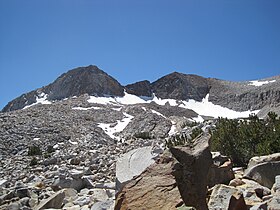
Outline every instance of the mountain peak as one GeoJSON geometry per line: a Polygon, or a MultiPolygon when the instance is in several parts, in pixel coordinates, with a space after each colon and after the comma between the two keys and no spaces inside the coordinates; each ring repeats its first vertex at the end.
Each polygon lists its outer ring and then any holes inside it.
{"type": "Polygon", "coordinates": [[[24,107],[29,105],[35,103],[42,93],[45,95],[47,100],[59,100],[70,97],[86,94],[100,96],[108,95],[119,96],[124,96],[124,90],[122,86],[119,82],[96,66],[90,65],[86,67],[79,67],[68,71],[60,76],[52,83],[47,86],[28,93],[24,94],[10,102],[4,107],[3,111],[10,111],[24,108],[24,107]]]}

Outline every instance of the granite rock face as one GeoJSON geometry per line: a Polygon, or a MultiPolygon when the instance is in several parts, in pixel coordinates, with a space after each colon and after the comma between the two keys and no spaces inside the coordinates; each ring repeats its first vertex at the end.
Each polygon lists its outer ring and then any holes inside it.
{"type": "Polygon", "coordinates": [[[169,210],[174,210],[183,204],[181,198],[176,182],[172,173],[172,168],[176,161],[168,151],[155,163],[149,167],[140,175],[134,178],[132,181],[125,185],[121,192],[117,195],[116,200],[115,210],[134,209],[147,209],[162,210],[160,209],[169,210]]]}
{"type": "Polygon", "coordinates": [[[273,186],[275,179],[276,176],[280,174],[280,161],[270,161],[272,162],[268,162],[257,164],[256,166],[249,168],[246,172],[244,176],[246,178],[252,179],[256,181],[262,185],[266,187],[270,188],[273,186]]]}
{"type": "Polygon", "coordinates": [[[212,156],[210,152],[209,143],[210,135],[204,135],[199,138],[195,139],[191,144],[183,147],[171,147],[170,150],[172,154],[178,162],[174,167],[174,175],[181,195],[184,202],[187,206],[191,206],[202,210],[206,210],[208,209],[206,201],[207,187],[207,177],[209,169],[212,164],[212,156]]]}

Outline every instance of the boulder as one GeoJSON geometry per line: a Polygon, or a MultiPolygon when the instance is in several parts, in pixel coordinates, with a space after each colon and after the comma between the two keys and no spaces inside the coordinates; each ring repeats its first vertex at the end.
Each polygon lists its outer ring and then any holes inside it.
{"type": "Polygon", "coordinates": [[[207,177],[209,169],[212,164],[212,157],[210,152],[209,143],[210,135],[206,134],[196,139],[188,145],[181,147],[174,147],[170,148],[171,154],[175,157],[178,162],[174,166],[174,175],[181,195],[184,202],[187,206],[191,206],[201,210],[208,209],[206,201],[207,187],[207,177]]]}
{"type": "Polygon", "coordinates": [[[280,208],[280,193],[277,193],[267,202],[268,210],[279,210],[280,208]]]}
{"type": "Polygon", "coordinates": [[[275,177],[275,182],[272,188],[272,192],[273,194],[279,192],[280,192],[280,175],[279,175],[275,177]]]}
{"type": "Polygon", "coordinates": [[[116,201],[115,210],[134,209],[141,209],[166,210],[175,210],[179,206],[183,204],[175,179],[172,173],[172,169],[176,161],[172,156],[170,152],[166,151],[165,152],[158,161],[149,167],[139,176],[135,177],[128,183],[124,187],[116,196],[116,201]]]}
{"type": "Polygon", "coordinates": [[[276,161],[280,161],[280,153],[275,153],[273,154],[272,154],[264,156],[256,156],[251,158],[248,164],[247,169],[249,169],[257,165],[262,163],[276,161]]]}
{"type": "Polygon", "coordinates": [[[36,210],[41,210],[45,209],[52,208],[60,209],[62,205],[63,201],[63,200],[65,197],[65,195],[64,190],[61,190],[52,195],[48,198],[40,202],[39,205],[34,208],[36,210]]]}
{"type": "Polygon", "coordinates": [[[154,159],[157,155],[158,154],[153,154],[151,145],[148,147],[144,147],[132,150],[127,153],[126,153],[119,158],[116,163],[116,184],[117,192],[118,190],[119,192],[126,182],[130,180],[135,176],[136,176],[140,174],[149,166],[156,161],[154,159]]]}
{"type": "Polygon", "coordinates": [[[222,185],[224,184],[220,184],[215,186],[211,194],[208,204],[209,210],[247,210],[247,207],[245,202],[243,196],[242,192],[235,188],[230,186],[222,185]]]}
{"type": "Polygon", "coordinates": [[[267,162],[261,163],[250,168],[245,172],[244,177],[249,179],[253,179],[254,180],[260,184],[269,188],[271,188],[272,187],[274,183],[275,177],[276,176],[280,174],[280,161],[274,161],[270,162],[267,162]]]}
{"type": "Polygon", "coordinates": [[[72,188],[78,191],[79,191],[85,187],[86,185],[85,181],[82,179],[74,179],[70,177],[66,177],[68,178],[59,178],[55,179],[53,183],[52,184],[52,188],[55,189],[72,188]]]}
{"type": "Polygon", "coordinates": [[[110,199],[111,200],[101,201],[97,202],[92,205],[91,210],[113,210],[114,208],[114,200],[110,199]]]}
{"type": "Polygon", "coordinates": [[[234,173],[232,169],[233,164],[231,160],[231,159],[226,156],[221,155],[219,152],[214,152],[216,153],[212,153],[212,157],[213,163],[210,168],[209,170],[208,179],[208,186],[211,187],[212,187],[217,184],[229,184],[229,183],[233,178],[234,180],[234,173]]]}

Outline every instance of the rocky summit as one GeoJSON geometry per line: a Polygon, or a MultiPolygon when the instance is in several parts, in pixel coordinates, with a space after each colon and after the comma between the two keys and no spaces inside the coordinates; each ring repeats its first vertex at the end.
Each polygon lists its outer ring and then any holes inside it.
{"type": "Polygon", "coordinates": [[[125,86],[96,66],[92,65],[71,70],[57,78],[53,83],[24,94],[8,103],[0,114],[0,209],[94,209],[212,209],[279,209],[279,154],[252,158],[246,170],[234,168],[230,158],[219,153],[211,153],[209,142],[211,129],[215,128],[216,117],[244,118],[254,113],[264,118],[270,110],[280,114],[280,76],[255,81],[233,82],[174,72],[153,82],[147,80],[134,83],[125,86]]]}

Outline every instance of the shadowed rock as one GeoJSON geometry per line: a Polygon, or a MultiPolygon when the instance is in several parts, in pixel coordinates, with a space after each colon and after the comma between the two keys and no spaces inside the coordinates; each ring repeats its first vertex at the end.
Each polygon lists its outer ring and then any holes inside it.
{"type": "Polygon", "coordinates": [[[187,206],[192,206],[199,210],[203,210],[208,209],[206,201],[207,187],[207,177],[209,169],[212,163],[212,156],[210,152],[209,143],[210,135],[203,135],[195,140],[187,146],[183,147],[174,147],[169,149],[178,162],[174,166],[174,175],[181,195],[184,202],[187,206]]]}

